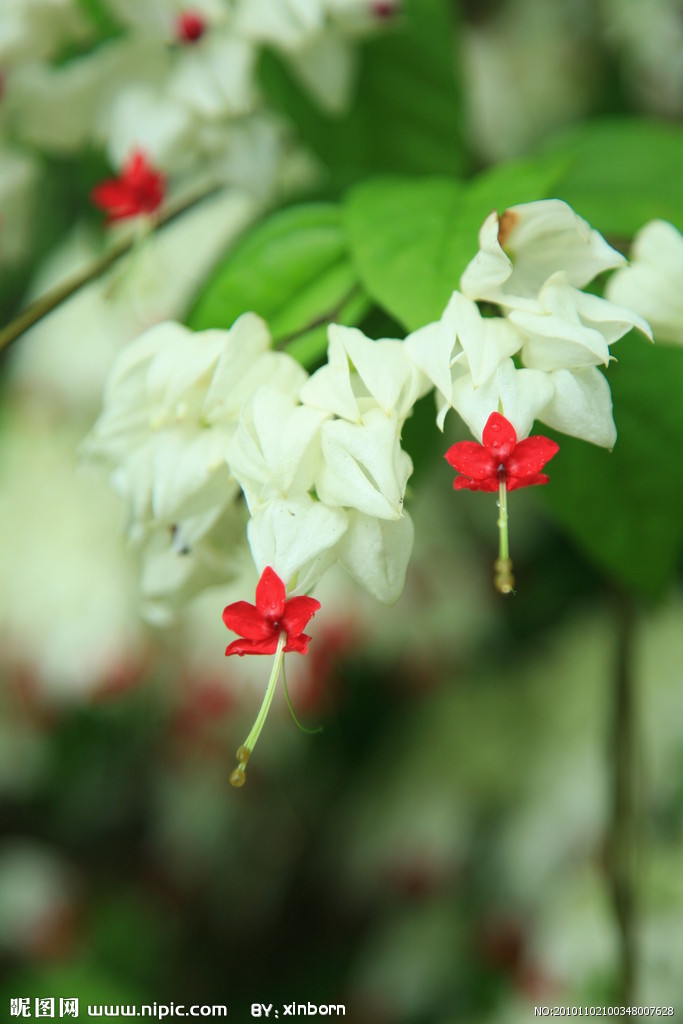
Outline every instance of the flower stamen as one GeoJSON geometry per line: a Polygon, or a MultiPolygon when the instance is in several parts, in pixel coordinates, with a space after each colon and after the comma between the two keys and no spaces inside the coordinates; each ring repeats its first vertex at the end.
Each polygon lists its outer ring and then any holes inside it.
{"type": "Polygon", "coordinates": [[[285,645],[287,641],[287,634],[283,631],[279,636],[272,669],[263,700],[254,724],[247,738],[237,751],[236,755],[238,763],[230,775],[229,780],[231,785],[237,788],[241,787],[246,780],[246,766],[264,725],[272,702],[283,661],[285,645]]]}
{"type": "Polygon", "coordinates": [[[497,522],[499,530],[499,556],[494,563],[494,587],[499,593],[506,594],[514,592],[514,577],[512,573],[512,561],[509,554],[508,518],[507,497],[507,486],[505,480],[505,470],[502,466],[502,473],[499,468],[500,481],[499,486],[499,498],[498,502],[499,514],[497,522]]]}

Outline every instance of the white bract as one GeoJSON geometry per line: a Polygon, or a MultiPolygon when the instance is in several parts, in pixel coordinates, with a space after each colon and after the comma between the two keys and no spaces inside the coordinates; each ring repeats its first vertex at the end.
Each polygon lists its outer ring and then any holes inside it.
{"type": "Polygon", "coordinates": [[[323,467],[316,479],[316,489],[321,500],[328,504],[353,508],[368,515],[391,520],[401,519],[405,487],[413,467],[409,456],[400,447],[401,422],[395,414],[388,416],[380,409],[369,409],[362,417],[360,423],[351,423],[339,418],[325,423],[322,430],[323,467]]]}
{"type": "Polygon", "coordinates": [[[259,506],[275,498],[306,494],[311,489],[320,462],[320,429],[326,413],[297,404],[293,397],[272,387],[261,386],[243,410],[236,433],[227,451],[227,458],[234,476],[242,488],[252,515],[259,506]]]}
{"type": "Polygon", "coordinates": [[[610,346],[634,327],[651,339],[650,325],[625,300],[622,306],[581,290],[597,273],[624,264],[624,258],[566,204],[559,200],[546,200],[512,207],[499,216],[491,213],[480,230],[480,251],[465,270],[460,281],[463,294],[454,292],[440,320],[414,332],[406,340],[406,351],[437,388],[438,426],[442,429],[448,409],[454,407],[479,439],[490,412],[499,411],[513,424],[520,440],[529,435],[535,419],[572,436],[611,448],[616,438],[608,382],[596,367],[611,362],[610,346]],[[482,316],[475,300],[484,300],[499,306],[500,315],[482,316]]]}
{"type": "Polygon", "coordinates": [[[537,309],[538,293],[548,279],[557,272],[565,272],[569,284],[581,289],[599,273],[625,264],[625,258],[608,244],[605,239],[563,201],[554,199],[538,201],[511,207],[500,216],[494,211],[484,222],[479,235],[480,250],[465,270],[461,279],[461,290],[470,299],[494,302],[505,308],[537,309]]]}
{"type": "Polygon", "coordinates": [[[287,584],[290,593],[304,593],[336,559],[369,591],[387,602],[396,599],[401,590],[412,543],[412,524],[404,520],[403,501],[413,462],[400,446],[400,430],[414,403],[428,385],[425,376],[408,360],[402,343],[388,338],[373,342],[356,329],[330,325],[328,363],[303,383],[299,400],[262,386],[244,408],[226,457],[243,490],[252,515],[247,532],[259,573],[269,564],[287,584]],[[402,523],[393,530],[387,523],[402,523]]]}
{"type": "Polygon", "coordinates": [[[401,446],[401,432],[418,398],[435,389],[440,427],[452,407],[479,439],[492,412],[499,411],[511,422],[520,440],[530,435],[535,419],[565,433],[611,448],[616,438],[609,385],[599,366],[610,363],[610,346],[634,327],[650,337],[649,325],[625,303],[620,305],[581,290],[598,272],[624,262],[602,237],[560,200],[550,200],[516,207],[487,219],[480,236],[482,251],[462,275],[463,292],[454,291],[440,320],[416,330],[405,339],[369,339],[357,328],[329,325],[327,362],[311,376],[286,354],[271,352],[268,328],[256,314],[244,314],[229,331],[213,330],[195,334],[176,323],[164,323],[140,336],[117,360],[106,387],[104,409],[85,447],[110,465],[114,485],[128,500],[133,536],[147,537],[142,586],[149,613],[162,619],[198,589],[244,575],[244,528],[258,576],[270,565],[292,594],[306,594],[335,561],[378,600],[392,603],[402,590],[413,541],[413,525],[403,506],[413,462],[401,446]],[[498,312],[480,308],[477,299],[498,303],[498,312]]]}
{"type": "Polygon", "coordinates": [[[585,293],[570,285],[564,272],[559,272],[550,277],[538,293],[539,311],[513,310],[509,313],[509,320],[516,325],[525,338],[520,355],[525,366],[546,370],[597,365],[608,365],[610,358],[609,346],[635,327],[651,339],[649,324],[631,309],[619,306],[590,293],[585,293]]]}
{"type": "Polygon", "coordinates": [[[677,342],[683,344],[683,236],[675,226],[665,221],[657,220],[646,224],[636,235],[630,257],[630,265],[616,272],[608,283],[606,293],[610,300],[629,305],[649,321],[658,340],[677,342]]]}
{"type": "Polygon", "coordinates": [[[238,488],[225,460],[229,442],[236,429],[239,411],[257,387],[269,379],[277,379],[279,386],[297,391],[306,373],[286,355],[269,351],[270,336],[264,322],[253,314],[244,314],[229,331],[211,330],[197,334],[171,321],[150,329],[128,346],[116,360],[106,386],[103,411],[84,447],[89,456],[100,458],[113,469],[112,484],[128,502],[133,536],[144,536],[147,528],[162,525],[176,527],[186,519],[184,544],[193,543],[210,528],[227,505],[237,496],[238,488]]]}
{"type": "Polygon", "coordinates": [[[416,400],[428,390],[428,383],[416,364],[408,358],[403,343],[392,339],[369,340],[359,329],[332,324],[328,328],[328,359],[326,364],[314,373],[302,388],[301,397],[304,403],[352,422],[361,423],[364,411],[376,405],[389,417],[393,412],[401,422],[409,415],[416,400]]]}

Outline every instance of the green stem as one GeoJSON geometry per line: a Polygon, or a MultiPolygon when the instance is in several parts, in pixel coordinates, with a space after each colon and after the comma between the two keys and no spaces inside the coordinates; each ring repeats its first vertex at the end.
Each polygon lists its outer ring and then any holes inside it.
{"type": "Polygon", "coordinates": [[[312,735],[320,733],[324,731],[322,726],[314,727],[305,727],[300,721],[294,710],[288,691],[284,663],[283,659],[282,671],[283,685],[287,704],[292,718],[299,729],[306,734],[312,735]]]}
{"type": "Polygon", "coordinates": [[[499,485],[499,498],[498,502],[499,514],[497,523],[499,530],[499,555],[494,565],[494,586],[499,593],[508,594],[514,592],[514,578],[512,574],[512,563],[509,554],[508,518],[507,495],[507,488],[505,479],[501,479],[499,485]]]}
{"type": "Polygon", "coordinates": [[[264,724],[272,702],[283,659],[283,650],[288,636],[284,632],[280,634],[270,677],[261,707],[251,730],[243,745],[249,752],[253,750],[264,724]]]}
{"type": "Polygon", "coordinates": [[[499,484],[499,515],[497,523],[499,530],[499,559],[509,559],[508,515],[507,496],[507,488],[505,480],[501,480],[499,484]]]}

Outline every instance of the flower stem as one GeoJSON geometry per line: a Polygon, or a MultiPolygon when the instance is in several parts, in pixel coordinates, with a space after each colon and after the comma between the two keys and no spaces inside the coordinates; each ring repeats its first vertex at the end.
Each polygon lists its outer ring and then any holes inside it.
{"type": "Polygon", "coordinates": [[[505,480],[501,479],[499,485],[499,498],[498,502],[499,512],[498,523],[499,533],[499,555],[494,565],[494,585],[496,590],[501,593],[506,594],[513,592],[514,588],[514,578],[512,574],[512,561],[509,554],[508,518],[507,495],[507,488],[505,480]]]}
{"type": "Polygon", "coordinates": [[[637,842],[636,757],[637,744],[633,668],[633,641],[636,615],[633,602],[627,595],[619,595],[617,606],[617,646],[614,676],[612,753],[613,757],[613,801],[611,831],[609,845],[609,867],[612,901],[619,937],[619,973],[616,1006],[633,1006],[636,1000],[637,933],[637,915],[635,893],[637,842]]]}
{"type": "Polygon", "coordinates": [[[253,750],[264,724],[272,702],[283,661],[283,653],[287,638],[287,634],[283,631],[279,637],[271,673],[261,707],[253,726],[246,740],[238,749],[237,754],[238,764],[230,776],[230,784],[236,787],[242,786],[246,779],[246,765],[253,750]]]}

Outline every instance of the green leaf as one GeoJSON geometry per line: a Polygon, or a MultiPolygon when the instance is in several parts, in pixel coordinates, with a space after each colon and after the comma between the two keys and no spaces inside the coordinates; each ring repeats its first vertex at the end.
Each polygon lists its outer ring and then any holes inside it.
{"type": "Polygon", "coordinates": [[[615,239],[629,239],[647,220],[662,218],[683,225],[683,176],[680,172],[683,162],[683,131],[676,125],[625,118],[625,119],[588,122],[564,132],[550,143],[545,152],[567,160],[567,170],[558,183],[558,196],[564,199],[597,229],[615,239]]]}
{"type": "Polygon", "coordinates": [[[451,179],[436,178],[422,179],[394,178],[376,179],[353,188],[346,201],[346,223],[351,250],[363,283],[372,297],[410,331],[439,318],[465,267],[477,252],[479,228],[491,210],[548,196],[565,167],[565,162],[552,159],[533,163],[508,164],[480,176],[467,185],[451,179]]]}
{"type": "Polygon", "coordinates": [[[619,342],[618,359],[609,372],[619,439],[612,453],[576,440],[556,436],[561,450],[550,465],[551,484],[545,490],[544,498],[559,521],[597,564],[619,583],[654,598],[660,596],[675,574],[683,537],[683,468],[678,454],[683,448],[683,418],[680,411],[680,393],[683,380],[683,349],[652,345],[633,335],[619,342]]]}
{"type": "Polygon", "coordinates": [[[332,204],[317,203],[292,207],[272,215],[258,224],[239,241],[216,270],[197,299],[188,319],[189,327],[199,330],[215,327],[228,328],[244,311],[253,311],[265,318],[276,341],[307,330],[324,320],[351,317],[343,322],[354,323],[367,311],[368,301],[360,287],[357,274],[348,254],[348,247],[339,207],[332,204]]]}
{"type": "Polygon", "coordinates": [[[370,173],[454,173],[463,167],[459,89],[454,68],[454,24],[444,0],[411,0],[397,24],[358,46],[361,63],[351,110],[339,116],[327,115],[295,80],[284,62],[273,54],[265,53],[260,66],[262,84],[272,103],[287,115],[296,125],[305,142],[330,169],[334,183],[344,186],[370,173]]]}

